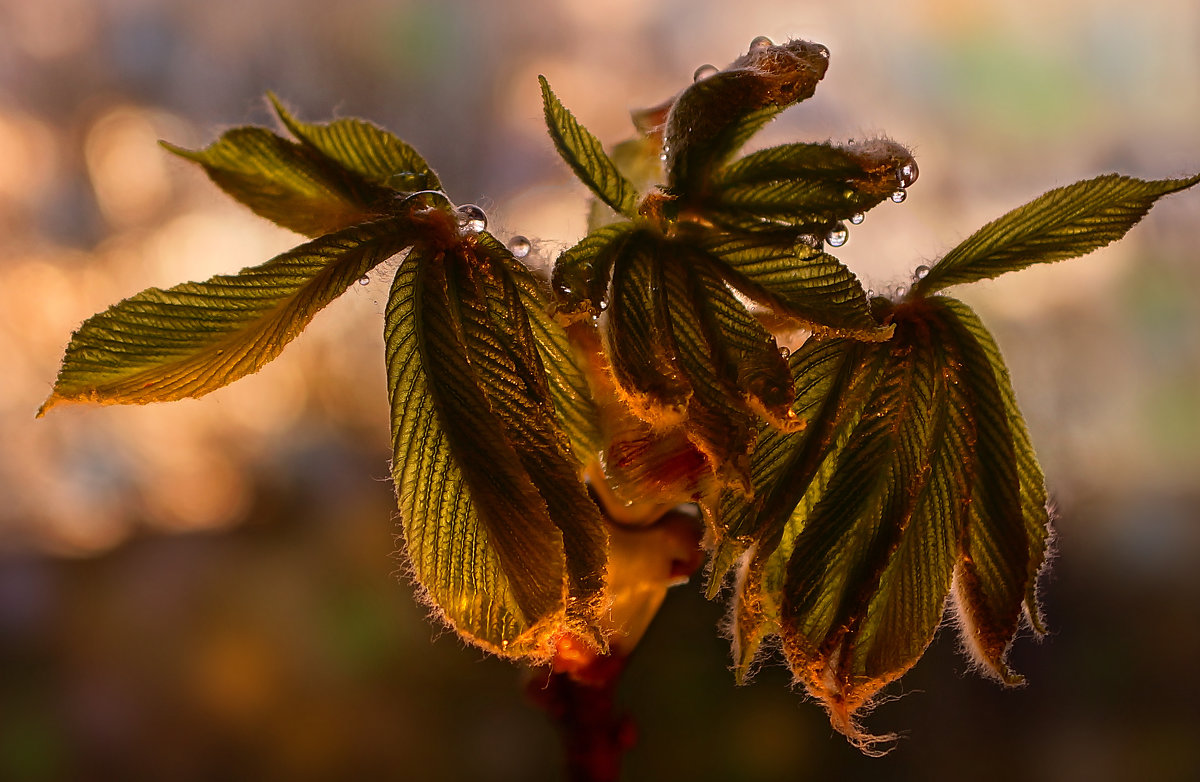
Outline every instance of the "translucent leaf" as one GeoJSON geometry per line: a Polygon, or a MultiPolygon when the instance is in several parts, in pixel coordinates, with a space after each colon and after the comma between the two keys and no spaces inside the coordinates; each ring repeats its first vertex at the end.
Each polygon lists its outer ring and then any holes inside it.
{"type": "Polygon", "coordinates": [[[811,96],[828,67],[828,50],[823,45],[802,41],[791,41],[785,44],[753,48],[726,68],[689,86],[676,99],[667,118],[664,140],[669,190],[687,200],[706,191],[713,172],[740,148],[748,138],[782,110],[811,96]]]}
{"type": "Polygon", "coordinates": [[[385,319],[389,387],[393,407],[394,473],[398,491],[408,557],[413,574],[448,621],[466,638],[499,653],[545,659],[551,652],[552,637],[566,629],[595,638],[595,615],[603,580],[604,534],[599,514],[577,476],[578,467],[565,436],[555,428],[552,401],[519,290],[494,254],[466,245],[438,251],[414,250],[396,275],[385,319]]]}
{"type": "Polygon", "coordinates": [[[368,122],[353,118],[342,118],[326,124],[310,124],[302,122],[293,117],[273,94],[269,94],[273,107],[288,130],[307,146],[344,169],[376,185],[402,192],[442,189],[439,180],[426,162],[411,146],[392,134],[368,122]]]}
{"type": "Polygon", "coordinates": [[[624,221],[594,230],[573,246],[562,253],[556,261],[552,276],[552,283],[559,311],[569,319],[599,316],[605,306],[613,262],[621,254],[625,241],[636,231],[633,223],[624,221]]]}
{"type": "Polygon", "coordinates": [[[844,146],[829,144],[792,144],[765,149],[751,154],[731,164],[719,177],[705,203],[704,216],[727,227],[736,229],[777,231],[784,226],[822,238],[840,221],[865,212],[891,196],[900,186],[902,170],[908,182],[915,176],[916,165],[910,152],[900,144],[884,139],[873,139],[844,146]]]}
{"type": "Polygon", "coordinates": [[[87,320],[71,337],[54,390],[41,409],[42,413],[61,402],[142,403],[202,396],[263,367],[306,327],[316,313],[374,267],[412,243],[413,237],[406,219],[392,218],[355,226],[309,242],[258,266],[198,283],[185,283],[166,290],[150,288],[87,320]]]}
{"type": "Polygon", "coordinates": [[[216,185],[257,214],[281,226],[310,237],[316,237],[389,214],[392,210],[395,192],[345,170],[313,148],[284,139],[264,128],[240,126],[224,133],[219,140],[202,150],[192,151],[162,142],[169,151],[201,165],[216,185]]]}
{"type": "Polygon", "coordinates": [[[799,531],[787,568],[782,611],[782,635],[785,652],[794,673],[827,708],[834,726],[867,751],[877,739],[862,733],[854,715],[879,689],[912,666],[930,642],[941,618],[958,554],[958,543],[971,490],[970,461],[975,434],[952,382],[953,361],[938,351],[922,318],[901,319],[875,391],[841,454],[828,486],[799,531]]]}
{"type": "Polygon", "coordinates": [[[958,343],[963,358],[961,377],[969,394],[979,430],[978,456],[979,472],[966,529],[963,562],[955,580],[965,646],[994,676],[1010,684],[1021,680],[1008,669],[1004,659],[1024,613],[1041,633],[1040,612],[1036,595],[1037,578],[1044,565],[1049,534],[1049,515],[1043,475],[1034,452],[1002,358],[993,338],[973,311],[960,301],[940,297],[934,300],[946,310],[946,329],[958,343]]]}
{"type": "Polygon", "coordinates": [[[870,313],[863,288],[855,275],[836,258],[786,234],[749,234],[724,234],[703,244],[704,249],[719,259],[731,272],[727,278],[731,284],[749,297],[769,307],[777,313],[794,319],[799,325],[827,336],[845,336],[874,341],[888,339],[892,327],[881,327],[870,313]]]}
{"type": "Polygon", "coordinates": [[[1200,184],[1200,175],[1191,178],[1147,181],[1115,174],[1109,174],[1052,190],[986,225],[945,255],[914,288],[913,294],[927,295],[953,285],[991,278],[1038,263],[1053,262],[1080,256],[1119,239],[1146,214],[1158,198],[1200,184]]]}
{"type": "Polygon", "coordinates": [[[545,77],[539,76],[542,92],[546,123],[556,148],[579,179],[593,191],[598,198],[618,213],[631,218],[637,215],[637,190],[618,170],[616,165],[607,155],[598,139],[577,121],[570,111],[565,108],[552,91],[545,77]]]}

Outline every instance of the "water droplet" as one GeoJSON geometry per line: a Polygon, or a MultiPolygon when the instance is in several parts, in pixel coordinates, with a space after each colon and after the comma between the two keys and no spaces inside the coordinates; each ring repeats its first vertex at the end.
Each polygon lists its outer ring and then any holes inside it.
{"type": "Polygon", "coordinates": [[[607,300],[601,299],[598,305],[601,312],[606,311],[609,305],[607,300]]]}
{"type": "Polygon", "coordinates": [[[790,357],[790,349],[786,346],[780,346],[778,350],[781,357],[786,360],[790,357]]]}
{"type": "Polygon", "coordinates": [[[930,271],[930,267],[925,265],[919,265],[914,271],[914,275],[915,279],[919,280],[924,279],[928,275],[930,271]]]}
{"type": "Polygon", "coordinates": [[[718,68],[711,64],[705,64],[696,69],[693,75],[694,82],[698,82],[708,78],[718,73],[718,68]]]}
{"type": "Polygon", "coordinates": [[[891,196],[891,201],[898,204],[904,202],[907,197],[907,193],[905,189],[901,188],[893,192],[891,196]]]}
{"type": "Polygon", "coordinates": [[[865,214],[861,213],[856,213],[849,218],[849,222],[853,225],[858,225],[862,224],[865,219],[865,214]]]}
{"type": "Polygon", "coordinates": [[[897,180],[901,189],[911,186],[917,179],[919,175],[919,171],[915,161],[910,161],[899,168],[897,172],[897,180]]]}
{"type": "Polygon", "coordinates": [[[465,204],[457,208],[457,220],[460,230],[465,233],[480,233],[486,229],[488,223],[486,214],[483,209],[476,205],[472,204],[465,204]]]}
{"type": "Polygon", "coordinates": [[[825,240],[831,247],[840,247],[845,244],[848,239],[849,234],[848,230],[844,224],[839,222],[834,227],[826,236],[825,240]]]}
{"type": "Polygon", "coordinates": [[[901,298],[906,294],[908,289],[905,285],[898,285],[895,289],[895,298],[901,298]]]}
{"type": "Polygon", "coordinates": [[[364,275],[358,279],[358,284],[362,286],[366,286],[370,284],[371,280],[369,275],[364,275]]]}
{"type": "Polygon", "coordinates": [[[772,39],[766,36],[761,35],[754,38],[749,45],[749,51],[752,52],[759,51],[774,45],[774,43],[772,39]]]}
{"type": "Polygon", "coordinates": [[[876,292],[872,289],[867,289],[865,293],[867,299],[871,299],[876,296],[876,292]]]}
{"type": "Polygon", "coordinates": [[[830,52],[828,48],[822,44],[818,44],[818,54],[823,58],[828,59],[830,56],[830,52]]]}
{"type": "Polygon", "coordinates": [[[527,256],[531,250],[532,245],[529,239],[522,235],[512,236],[507,245],[515,258],[523,258],[527,256]]]}

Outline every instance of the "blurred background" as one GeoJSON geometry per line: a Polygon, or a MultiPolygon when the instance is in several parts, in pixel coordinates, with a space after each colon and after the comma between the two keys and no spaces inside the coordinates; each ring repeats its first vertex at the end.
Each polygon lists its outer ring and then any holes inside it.
{"type": "MultiPolygon", "coordinates": [[[[433,163],[455,200],[484,204],[497,235],[528,234],[543,261],[584,233],[585,200],[544,136],[536,75],[545,73],[563,101],[607,144],[629,134],[628,111],[673,95],[702,63],[727,64],[757,35],[822,41],[833,51],[830,70],[815,98],[777,119],[753,144],[886,134],[913,147],[922,172],[906,203],[875,209],[839,254],[877,292],[894,288],[989,219],[1055,186],[1111,170],[1157,179],[1200,171],[1200,6],[1195,0],[1030,2],[719,2],[679,0],[405,2],[401,0],[0,0],[0,780],[556,779],[561,757],[553,727],[522,698],[520,671],[475,652],[429,623],[398,572],[380,327],[385,280],[347,292],[266,370],[202,400],[134,408],[64,407],[35,422],[70,334],[87,316],[136,291],[252,266],[301,241],[231,203],[197,170],[163,152],[156,139],[199,148],[233,125],[271,122],[261,95],[273,89],[305,120],[364,115],[409,140],[433,163]]],[[[997,333],[1059,510],[1056,565],[1042,585],[1052,635],[1019,641],[1012,658],[1030,685],[1008,692],[971,674],[947,631],[867,724],[908,736],[889,757],[867,760],[831,732],[821,710],[790,689],[778,661],[747,688],[734,687],[717,627],[723,610],[687,586],[674,590],[631,665],[622,700],[640,727],[627,779],[1192,780],[1200,768],[1200,308],[1200,192],[1169,197],[1121,243],[1087,257],[959,290],[997,333]]]]}

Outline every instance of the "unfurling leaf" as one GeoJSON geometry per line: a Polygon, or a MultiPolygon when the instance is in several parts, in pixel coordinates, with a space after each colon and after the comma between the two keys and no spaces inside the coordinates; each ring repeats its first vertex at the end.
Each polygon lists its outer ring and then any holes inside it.
{"type": "Polygon", "coordinates": [[[1143,180],[1113,173],[1052,190],[986,225],[949,252],[912,288],[915,295],[929,295],[953,285],[991,278],[1038,263],[1054,262],[1080,256],[1117,240],[1143,218],[1158,198],[1200,184],[1200,175],[1185,179],[1143,180]]]}
{"type": "Polygon", "coordinates": [[[760,231],[778,231],[784,228],[822,238],[839,222],[864,213],[916,180],[917,168],[911,153],[900,144],[884,139],[874,139],[842,146],[830,144],[792,144],[764,149],[737,160],[719,175],[704,202],[705,217],[735,230],[760,231]]]}
{"type": "Polygon", "coordinates": [[[390,218],[348,228],[304,244],[259,266],[196,283],[185,283],[166,290],[151,288],[122,301],[85,322],[71,338],[53,391],[38,414],[62,402],[143,403],[202,396],[256,371],[274,358],[302,331],[317,312],[381,262],[412,244],[413,236],[406,218],[390,218]]]}
{"type": "Polygon", "coordinates": [[[616,165],[607,155],[598,139],[576,120],[570,111],[563,106],[551,89],[545,77],[539,76],[542,92],[546,123],[556,149],[582,182],[589,187],[598,198],[619,214],[632,218],[637,215],[637,192],[633,185],[621,174],[616,165]]]}
{"type": "Polygon", "coordinates": [[[797,434],[763,432],[751,457],[752,502],[727,492],[719,504],[717,549],[712,588],[734,559],[744,554],[734,610],[735,652],[740,677],[748,674],[763,637],[778,632],[793,673],[828,709],[833,725],[868,752],[882,739],[863,733],[855,716],[883,686],[899,677],[918,660],[940,624],[952,585],[965,642],[982,664],[1006,682],[1018,681],[1003,662],[1022,613],[1038,617],[1034,591],[1048,533],[1044,489],[998,353],[973,313],[958,301],[937,298],[906,302],[880,314],[896,322],[896,335],[889,343],[811,342],[793,358],[797,389],[796,413],[809,424],[797,434]]]}
{"type": "Polygon", "coordinates": [[[785,108],[811,97],[828,66],[828,49],[820,44],[795,40],[779,45],[756,45],[726,68],[693,83],[676,98],[668,114],[664,135],[668,189],[685,200],[704,193],[713,172],[722,165],[759,129],[785,108]]]}
{"type": "Polygon", "coordinates": [[[553,652],[553,640],[566,631],[602,646],[597,623],[603,586],[606,539],[598,509],[587,495],[568,437],[560,430],[535,326],[507,251],[484,233],[452,247],[415,247],[396,275],[385,318],[388,376],[393,412],[394,466],[407,554],[414,576],[446,619],[461,635],[499,654],[545,659],[553,652]]]}
{"type": "Polygon", "coordinates": [[[880,326],[870,313],[863,288],[855,275],[836,258],[794,238],[789,232],[772,234],[762,233],[720,234],[703,242],[703,249],[718,259],[729,270],[727,278],[732,285],[748,297],[770,308],[777,314],[794,320],[798,325],[827,336],[851,336],[857,339],[875,341],[887,339],[892,331],[890,326],[880,326]]]}
{"type": "Polygon", "coordinates": [[[288,130],[305,145],[347,171],[373,184],[404,193],[441,189],[440,181],[424,159],[409,145],[394,135],[368,122],[354,118],[345,118],[324,124],[312,124],[301,122],[291,115],[274,95],[269,95],[274,109],[288,130]]]}

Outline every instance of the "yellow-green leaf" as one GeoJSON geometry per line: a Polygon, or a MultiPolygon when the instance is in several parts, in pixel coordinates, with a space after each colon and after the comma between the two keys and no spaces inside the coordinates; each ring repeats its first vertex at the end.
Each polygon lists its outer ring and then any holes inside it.
{"type": "Polygon", "coordinates": [[[986,225],[949,252],[913,288],[914,295],[929,295],[950,286],[990,278],[1035,264],[1059,261],[1083,255],[1117,240],[1143,218],[1158,198],[1200,184],[1200,175],[1183,179],[1143,180],[1113,173],[1052,190],[986,225]]]}
{"type": "Polygon", "coordinates": [[[377,265],[413,242],[407,220],[391,218],[348,228],[300,246],[257,267],[195,283],[185,283],[166,290],[150,288],[87,320],[73,335],[51,395],[42,407],[41,414],[61,402],[142,403],[202,396],[257,370],[276,357],[322,308],[377,265]]]}
{"type": "Polygon", "coordinates": [[[566,109],[553,92],[544,76],[539,76],[542,93],[546,123],[552,140],[560,154],[576,175],[598,198],[619,214],[632,218],[636,216],[638,195],[636,190],[607,155],[598,139],[574,118],[572,113],[566,109]]]}

